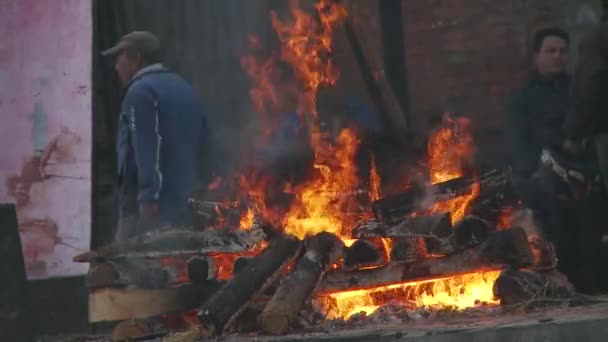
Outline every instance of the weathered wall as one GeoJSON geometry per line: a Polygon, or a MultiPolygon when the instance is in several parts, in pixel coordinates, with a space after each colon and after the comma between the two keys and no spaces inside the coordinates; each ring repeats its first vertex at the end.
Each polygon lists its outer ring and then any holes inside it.
{"type": "Polygon", "coordinates": [[[0,202],[16,202],[27,273],[29,279],[77,275],[85,273],[88,265],[71,262],[73,256],[89,248],[91,225],[91,74],[91,36],[92,24],[90,0],[61,0],[49,2],[32,0],[0,0],[0,34],[3,38],[0,48],[0,148],[0,202]],[[49,156],[48,165],[41,167],[48,178],[41,174],[40,157],[49,156]]]}

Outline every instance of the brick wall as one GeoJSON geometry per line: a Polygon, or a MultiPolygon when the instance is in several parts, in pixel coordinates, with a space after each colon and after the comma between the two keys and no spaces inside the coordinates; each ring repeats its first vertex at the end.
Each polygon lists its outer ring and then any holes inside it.
{"type": "Polygon", "coordinates": [[[501,163],[503,152],[501,147],[503,114],[502,107],[510,91],[525,80],[529,66],[529,40],[535,30],[545,25],[556,24],[568,29],[572,33],[575,46],[581,34],[600,16],[599,1],[571,0],[515,0],[509,1],[475,0],[405,0],[403,4],[406,47],[413,128],[422,137],[445,111],[470,117],[474,120],[476,138],[479,149],[478,159],[481,165],[501,163]]]}

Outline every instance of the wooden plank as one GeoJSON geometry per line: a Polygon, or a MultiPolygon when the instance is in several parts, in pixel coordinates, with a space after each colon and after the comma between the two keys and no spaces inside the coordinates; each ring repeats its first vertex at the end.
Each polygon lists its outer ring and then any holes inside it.
{"type": "Polygon", "coordinates": [[[177,287],[165,289],[112,288],[105,288],[92,291],[89,296],[89,321],[93,322],[116,321],[137,318],[147,318],[157,316],[164,313],[177,312],[195,308],[203,302],[209,295],[217,290],[221,283],[214,282],[210,282],[205,286],[196,286],[187,284],[177,287]]]}

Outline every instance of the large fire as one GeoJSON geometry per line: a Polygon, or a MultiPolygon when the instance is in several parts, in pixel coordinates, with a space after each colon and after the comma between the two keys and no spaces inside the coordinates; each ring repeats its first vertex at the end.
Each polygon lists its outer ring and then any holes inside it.
{"type": "MultiPolygon", "coordinates": [[[[302,238],[322,232],[331,232],[342,238],[347,246],[353,243],[350,230],[368,213],[361,213],[354,197],[349,195],[361,186],[354,158],[360,141],[354,130],[345,128],[334,138],[321,129],[317,104],[318,91],[336,84],[339,74],[332,60],[332,34],[347,14],[345,8],[336,1],[320,0],[314,8],[316,16],[298,8],[298,1],[290,1],[292,20],[286,22],[273,12],[272,24],[282,45],[280,54],[262,62],[252,57],[244,58],[242,64],[255,83],[250,94],[257,110],[266,121],[270,111],[278,112],[283,97],[290,97],[295,89],[297,93],[294,106],[309,135],[309,143],[314,155],[314,172],[307,181],[299,184],[289,184],[284,188],[294,197],[287,211],[269,211],[265,194],[267,183],[241,177],[240,186],[248,196],[253,211],[249,210],[241,218],[241,227],[249,226],[254,220],[254,211],[273,223],[282,225],[286,233],[302,238]],[[289,66],[298,85],[293,87],[276,86],[276,72],[278,62],[289,66]]],[[[382,305],[392,301],[409,302],[419,306],[466,308],[481,302],[493,304],[492,286],[499,273],[481,271],[457,277],[437,279],[421,282],[396,284],[370,289],[327,294],[327,298],[335,302],[334,317],[346,318],[357,312],[372,312],[382,305]]],[[[446,116],[443,127],[433,134],[428,144],[428,167],[431,184],[447,181],[467,174],[467,170],[474,148],[469,122],[465,119],[453,119],[446,116]]],[[[447,201],[436,203],[429,212],[451,212],[454,223],[462,219],[470,202],[478,195],[478,186],[471,193],[447,201]]],[[[372,200],[380,199],[380,179],[373,156],[370,167],[369,194],[372,200]]],[[[391,239],[382,239],[388,255],[392,244],[391,239]]]]}
{"type": "MultiPolygon", "coordinates": [[[[473,136],[470,127],[470,121],[466,118],[460,118],[454,119],[447,115],[444,118],[443,126],[432,135],[428,143],[428,165],[431,183],[434,184],[451,180],[463,176],[467,167],[471,160],[474,150],[473,136]]],[[[479,192],[479,184],[475,183],[471,193],[447,201],[435,203],[429,212],[451,212],[453,224],[459,221],[466,215],[466,210],[470,202],[478,196],[479,192]]]]}

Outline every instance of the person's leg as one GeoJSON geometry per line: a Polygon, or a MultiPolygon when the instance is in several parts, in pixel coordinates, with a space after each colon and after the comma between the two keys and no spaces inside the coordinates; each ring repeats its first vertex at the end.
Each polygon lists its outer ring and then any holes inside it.
{"type": "Polygon", "coordinates": [[[137,235],[137,225],[138,219],[137,215],[121,213],[119,216],[118,221],[117,228],[115,236],[115,242],[123,242],[136,235],[137,235]]]}

